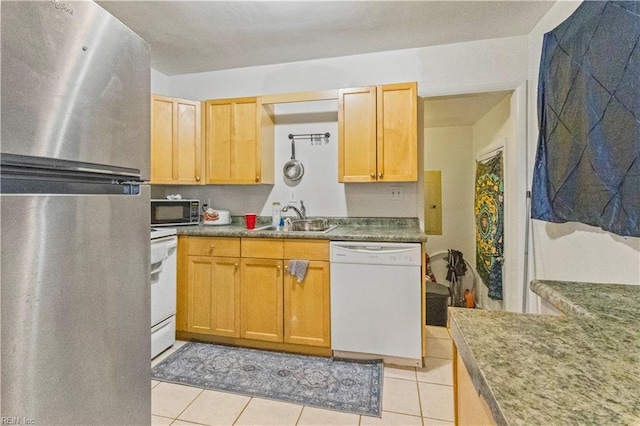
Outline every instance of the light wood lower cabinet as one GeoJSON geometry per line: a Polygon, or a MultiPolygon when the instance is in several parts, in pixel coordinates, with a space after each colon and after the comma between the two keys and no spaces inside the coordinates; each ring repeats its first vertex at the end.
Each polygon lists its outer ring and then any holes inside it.
{"type": "Polygon", "coordinates": [[[284,341],[288,343],[324,347],[330,347],[330,274],[329,262],[311,260],[305,277],[299,284],[296,277],[287,274],[284,287],[284,341]]]}
{"type": "Polygon", "coordinates": [[[239,321],[240,315],[240,279],[239,258],[196,256],[189,256],[188,263],[188,331],[198,333],[216,334],[221,336],[240,337],[239,321]]]}
{"type": "Polygon", "coordinates": [[[453,349],[454,389],[455,425],[497,425],[486,401],[475,389],[465,365],[454,344],[453,349]]]}
{"type": "Polygon", "coordinates": [[[283,342],[283,275],[282,260],[266,259],[243,258],[241,270],[241,318],[240,323],[241,337],[246,338],[274,342],[283,342]]]}
{"type": "Polygon", "coordinates": [[[312,347],[330,351],[330,286],[328,240],[295,240],[244,238],[180,237],[178,257],[178,296],[177,331],[232,339],[221,342],[260,347],[265,342],[270,343],[269,349],[296,350],[302,347],[312,347]],[[306,259],[311,260],[305,277],[300,283],[285,270],[291,259],[306,259]]]}
{"type": "Polygon", "coordinates": [[[221,238],[217,239],[203,238],[187,238],[181,237],[179,245],[178,290],[178,330],[232,337],[240,337],[239,323],[240,315],[240,240],[236,238],[221,238]],[[187,316],[180,312],[181,308],[185,308],[185,298],[186,302],[187,316]],[[186,317],[186,326],[181,320],[186,317]],[[186,281],[186,285],[179,285],[186,281]]]}

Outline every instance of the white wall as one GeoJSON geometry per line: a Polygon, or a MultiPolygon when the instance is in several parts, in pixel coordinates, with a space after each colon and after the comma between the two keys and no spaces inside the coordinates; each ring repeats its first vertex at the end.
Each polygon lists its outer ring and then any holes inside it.
{"type": "MultiPolygon", "coordinates": [[[[501,145],[505,146],[504,163],[503,161],[505,176],[505,199],[504,212],[505,222],[512,212],[508,210],[510,201],[507,197],[507,164],[506,149],[514,149],[515,137],[515,124],[512,118],[512,95],[508,95],[477,122],[472,126],[473,136],[473,144],[472,153],[474,161],[478,159],[478,155],[485,149],[501,145]]],[[[490,310],[502,310],[508,306],[512,311],[517,309],[521,304],[522,297],[519,291],[520,283],[512,277],[507,276],[507,266],[517,267],[515,258],[509,259],[507,252],[509,245],[516,243],[508,238],[512,234],[508,232],[506,222],[504,228],[505,263],[503,265],[503,301],[492,300],[488,296],[488,288],[484,285],[478,285],[479,292],[478,297],[482,302],[483,307],[490,310]],[[513,299],[514,303],[507,303],[507,299],[513,299]]],[[[475,249],[471,261],[475,269],[476,262],[475,249]]],[[[475,171],[474,173],[474,186],[475,184],[475,171]]]]}
{"type": "MultiPolygon", "coordinates": [[[[462,252],[469,263],[473,264],[475,245],[473,213],[473,200],[474,196],[473,181],[473,134],[471,126],[459,126],[455,127],[425,128],[425,143],[424,170],[441,170],[442,220],[442,235],[430,235],[428,239],[427,250],[430,255],[450,249],[454,249],[462,252]]],[[[444,277],[436,277],[440,280],[444,277]]]]}
{"type": "Polygon", "coordinates": [[[151,69],[151,92],[155,94],[165,95],[169,95],[170,91],[169,84],[169,77],[152,68],[151,69]]]}
{"type": "MultiPolygon", "coordinates": [[[[167,95],[197,100],[329,89],[411,81],[417,81],[419,93],[432,95],[454,91],[462,92],[466,86],[475,86],[504,88],[505,82],[526,80],[527,37],[511,37],[415,49],[411,49],[352,56],[167,77],[169,82],[169,91],[167,95]]],[[[337,173],[332,172],[337,162],[337,150],[335,156],[324,163],[323,190],[311,183],[311,177],[300,184],[297,198],[305,200],[309,207],[309,214],[332,216],[380,216],[423,217],[422,182],[401,184],[404,189],[404,201],[390,203],[388,184],[337,184],[337,173]],[[338,195],[322,196],[324,192],[334,192],[338,195]]],[[[285,188],[281,181],[274,186],[220,186],[165,188],[153,188],[153,196],[176,192],[204,199],[210,195],[217,207],[230,209],[233,214],[243,214],[247,209],[270,215],[272,199],[281,198],[285,188]]],[[[154,83],[163,79],[152,79],[152,92],[162,89],[154,83]]],[[[332,138],[327,150],[337,149],[336,139],[332,138]]],[[[312,169],[317,158],[310,158],[307,162],[312,169]]],[[[276,164],[276,174],[280,170],[276,164]]],[[[281,131],[278,124],[276,132],[281,131]]],[[[291,132],[285,129],[284,134],[291,132]]]]}
{"type": "MultiPolygon", "coordinates": [[[[446,254],[449,249],[457,250],[462,252],[466,261],[473,266],[475,254],[475,228],[473,216],[474,192],[473,183],[474,179],[473,146],[473,134],[471,126],[446,127],[424,128],[424,170],[441,170],[442,222],[442,235],[428,235],[427,252],[431,257],[431,268],[438,282],[448,285],[447,279],[446,254]]],[[[473,277],[469,273],[462,277],[461,282],[463,289],[471,288],[473,284],[473,277]]]]}
{"type": "MultiPolygon", "coordinates": [[[[466,259],[475,271],[476,255],[474,206],[475,188],[475,163],[478,153],[484,149],[499,144],[515,145],[515,121],[512,115],[512,99],[514,95],[508,95],[472,126],[425,128],[425,170],[442,170],[443,234],[429,236],[427,248],[430,255],[452,248],[463,252],[466,259]]],[[[509,296],[516,301],[509,304],[489,299],[487,295],[487,289],[477,276],[477,301],[484,308],[492,310],[503,310],[508,305],[511,310],[518,310],[522,303],[522,295],[519,282],[512,277],[508,281],[505,267],[504,282],[504,291],[505,301],[509,296]]],[[[432,264],[438,280],[443,280],[446,272],[437,259],[432,264]]],[[[462,284],[466,287],[470,287],[472,282],[469,278],[465,277],[462,284]]],[[[514,258],[513,268],[519,267],[514,258]]]]}
{"type": "Polygon", "coordinates": [[[197,100],[331,89],[412,81],[418,81],[418,89],[421,96],[440,94],[479,84],[502,87],[504,82],[525,80],[527,71],[527,37],[523,36],[461,43],[423,48],[401,50],[334,58],[183,75],[170,77],[171,95],[197,100]]]}
{"type": "Polygon", "coordinates": [[[508,95],[472,126],[473,134],[473,155],[475,160],[480,152],[486,148],[499,145],[503,145],[505,141],[513,138],[513,122],[511,118],[511,95],[508,95]]]}
{"type": "MultiPolygon", "coordinates": [[[[533,254],[530,264],[530,278],[628,284],[640,285],[640,238],[623,238],[590,226],[578,223],[555,224],[533,220],[531,233],[533,254]]],[[[560,1],[556,3],[529,35],[529,85],[530,93],[537,93],[538,76],[543,34],[550,31],[570,16],[581,2],[560,1]]],[[[528,174],[531,181],[538,135],[537,102],[536,96],[531,96],[529,100],[529,161],[528,174]]],[[[530,293],[530,309],[536,311],[538,307],[538,297],[530,293]]]]}

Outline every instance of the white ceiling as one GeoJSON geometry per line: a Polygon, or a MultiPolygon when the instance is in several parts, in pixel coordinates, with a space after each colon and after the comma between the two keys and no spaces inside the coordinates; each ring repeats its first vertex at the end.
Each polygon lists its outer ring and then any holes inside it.
{"type": "Polygon", "coordinates": [[[435,1],[261,1],[255,2],[231,1],[102,1],[97,2],[149,42],[152,50],[152,67],[166,75],[173,75],[326,58],[495,38],[526,35],[553,5],[554,1],[535,1],[521,0],[499,1],[482,0],[460,1],[447,0],[435,1]]]}
{"type": "Polygon", "coordinates": [[[496,91],[489,92],[424,98],[424,128],[464,126],[471,126],[475,124],[495,106],[507,96],[513,91],[496,91]]]}

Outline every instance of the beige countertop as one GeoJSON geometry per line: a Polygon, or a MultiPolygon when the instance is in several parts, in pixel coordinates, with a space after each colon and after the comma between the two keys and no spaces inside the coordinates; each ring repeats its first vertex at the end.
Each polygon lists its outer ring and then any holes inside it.
{"type": "Polygon", "coordinates": [[[565,316],[549,316],[454,308],[449,309],[451,335],[479,394],[485,398],[498,424],[554,425],[583,424],[606,425],[640,425],[640,286],[574,282],[532,281],[531,289],[562,312],[565,316]]]}

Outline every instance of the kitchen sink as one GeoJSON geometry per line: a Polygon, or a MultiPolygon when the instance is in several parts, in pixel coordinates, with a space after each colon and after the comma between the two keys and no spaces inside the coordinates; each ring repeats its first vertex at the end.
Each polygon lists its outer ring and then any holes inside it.
{"type": "Polygon", "coordinates": [[[293,220],[291,231],[324,231],[329,228],[328,220],[324,218],[316,218],[318,219],[313,219],[293,220]]]}
{"type": "Polygon", "coordinates": [[[326,218],[317,218],[313,219],[292,220],[291,225],[291,229],[288,231],[284,231],[281,227],[277,227],[270,225],[255,228],[254,231],[269,231],[292,232],[321,233],[325,233],[334,229],[338,225],[329,225],[329,224],[326,218]]]}

